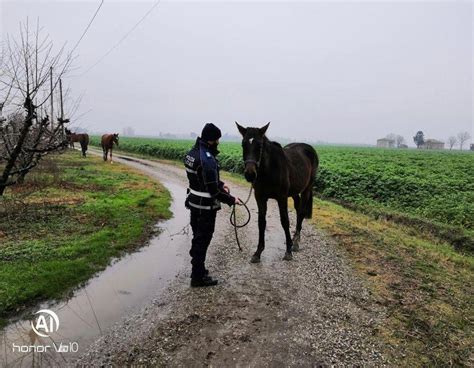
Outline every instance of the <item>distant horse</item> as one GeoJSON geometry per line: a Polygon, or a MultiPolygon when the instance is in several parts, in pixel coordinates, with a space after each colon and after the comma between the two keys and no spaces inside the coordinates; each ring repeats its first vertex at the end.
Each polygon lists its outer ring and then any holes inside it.
{"type": "Polygon", "coordinates": [[[111,163],[113,162],[112,157],[112,151],[114,143],[118,146],[119,144],[119,136],[118,132],[113,134],[104,134],[101,139],[101,144],[103,151],[103,157],[104,161],[107,161],[108,153],[110,149],[110,159],[111,163]]]}
{"type": "Polygon", "coordinates": [[[69,142],[70,148],[74,148],[74,142],[79,142],[81,146],[81,149],[83,157],[86,157],[86,152],[88,148],[89,140],[89,135],[85,133],[74,133],[70,131],[70,130],[66,128],[65,131],[68,142],[69,142]]]}
{"type": "Polygon", "coordinates": [[[245,166],[244,174],[247,181],[252,183],[258,207],[258,216],[259,238],[257,249],[251,259],[251,263],[258,263],[265,246],[265,237],[267,202],[269,198],[277,200],[279,208],[281,223],[285,233],[286,241],[286,252],[283,260],[292,260],[292,251],[298,251],[303,219],[312,217],[313,187],[316,173],[319,163],[318,155],[313,147],[304,143],[291,143],[283,148],[279,143],[270,141],[265,135],[270,123],[261,128],[243,127],[236,122],[237,127],[242,136],[243,158],[245,166]],[[297,216],[296,230],[292,239],[290,233],[288,211],[288,196],[293,198],[297,216]]]}

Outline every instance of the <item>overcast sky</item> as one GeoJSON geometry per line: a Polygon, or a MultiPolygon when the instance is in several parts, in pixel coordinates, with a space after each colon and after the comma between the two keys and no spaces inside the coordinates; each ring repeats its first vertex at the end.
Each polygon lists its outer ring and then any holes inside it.
{"type": "MultiPolygon", "coordinates": [[[[416,130],[424,130],[425,136],[442,140],[464,129],[473,134],[473,4],[469,1],[428,2],[424,1],[314,2],[204,2],[162,1],[143,23],[114,51],[86,74],[81,75],[129,30],[152,6],[151,2],[112,2],[106,0],[92,26],[77,50],[76,68],[67,81],[76,96],[85,93],[80,112],[91,111],[75,124],[93,131],[121,131],[125,126],[132,126],[137,134],[156,135],[160,132],[182,133],[199,132],[204,122],[213,121],[225,132],[237,134],[234,121],[253,126],[272,121],[268,135],[310,141],[320,140],[337,143],[371,143],[391,132],[404,135],[411,145],[416,130]]],[[[39,1],[31,2],[1,0],[1,34],[17,35],[20,21],[37,18],[58,46],[67,40],[69,48],[75,44],[100,2],[39,1]]]]}

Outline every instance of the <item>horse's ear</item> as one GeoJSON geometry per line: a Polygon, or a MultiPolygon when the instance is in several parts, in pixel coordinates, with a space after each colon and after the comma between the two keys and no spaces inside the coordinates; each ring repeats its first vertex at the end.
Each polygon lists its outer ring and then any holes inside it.
{"type": "Polygon", "coordinates": [[[235,123],[240,133],[243,137],[245,136],[247,132],[247,128],[245,128],[240,125],[236,122],[235,123]]]}
{"type": "Polygon", "coordinates": [[[262,136],[265,135],[266,132],[270,124],[270,123],[269,121],[266,125],[261,128],[259,128],[259,131],[262,136]]]}

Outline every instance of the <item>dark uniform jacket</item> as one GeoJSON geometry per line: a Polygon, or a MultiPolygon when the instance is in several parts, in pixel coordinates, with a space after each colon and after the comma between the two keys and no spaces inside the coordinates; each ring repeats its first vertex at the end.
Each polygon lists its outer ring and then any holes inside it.
{"type": "Polygon", "coordinates": [[[197,138],[195,145],[185,156],[184,163],[189,183],[188,193],[185,204],[187,208],[202,210],[220,210],[220,202],[224,202],[230,206],[234,204],[235,198],[226,192],[223,188],[224,183],[220,181],[219,172],[219,165],[215,156],[219,153],[199,138],[197,138]]]}

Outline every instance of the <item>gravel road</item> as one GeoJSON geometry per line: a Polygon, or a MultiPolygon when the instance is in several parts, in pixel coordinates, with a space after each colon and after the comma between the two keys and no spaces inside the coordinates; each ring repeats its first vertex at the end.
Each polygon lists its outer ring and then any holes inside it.
{"type": "MultiPolygon", "coordinates": [[[[341,250],[327,237],[308,223],[303,224],[300,252],[294,254],[293,261],[283,261],[285,246],[276,203],[270,200],[267,219],[266,247],[260,264],[250,264],[249,260],[256,247],[258,236],[256,203],[253,197],[250,203],[252,222],[239,233],[244,252],[239,252],[234,237],[233,229],[229,223],[230,209],[225,206],[218,214],[215,234],[209,249],[207,265],[212,275],[223,281],[214,288],[195,289],[189,287],[189,272],[180,273],[162,296],[145,305],[139,313],[128,317],[108,331],[79,358],[77,364],[94,366],[109,365],[122,366],[126,365],[194,367],[209,366],[267,367],[310,366],[383,366],[387,364],[382,354],[383,346],[373,337],[378,325],[383,322],[384,310],[376,304],[368,291],[354,273],[341,250]]],[[[172,165],[144,160],[137,162],[118,160],[138,168],[159,171],[161,176],[168,175],[179,179],[185,189],[187,185],[184,171],[172,165]]],[[[233,184],[229,186],[233,192],[242,198],[246,197],[249,188],[233,184]]],[[[290,213],[290,221],[294,229],[295,213],[290,213]]],[[[188,216],[188,212],[184,209],[177,216],[188,216]]]]}

